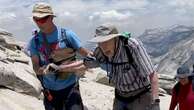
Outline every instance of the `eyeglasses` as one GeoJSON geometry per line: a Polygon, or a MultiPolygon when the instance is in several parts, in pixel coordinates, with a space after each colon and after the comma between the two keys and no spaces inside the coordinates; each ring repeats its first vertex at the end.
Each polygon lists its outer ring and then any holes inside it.
{"type": "Polygon", "coordinates": [[[42,18],[36,19],[38,18],[33,17],[34,21],[41,24],[45,23],[50,16],[47,16],[42,18]]]}

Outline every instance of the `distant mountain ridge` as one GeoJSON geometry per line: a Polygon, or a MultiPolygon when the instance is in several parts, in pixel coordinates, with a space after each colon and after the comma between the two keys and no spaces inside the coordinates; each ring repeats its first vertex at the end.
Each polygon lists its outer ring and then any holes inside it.
{"type": "Polygon", "coordinates": [[[194,27],[181,25],[175,25],[168,29],[163,30],[161,29],[156,29],[146,30],[142,35],[138,37],[143,43],[148,52],[151,56],[153,61],[157,66],[159,73],[166,74],[176,74],[176,69],[181,65],[188,65],[191,69],[194,62],[194,27]]]}
{"type": "Polygon", "coordinates": [[[164,30],[160,29],[151,29],[145,30],[145,31],[141,36],[137,37],[142,40],[142,41],[146,47],[148,52],[151,56],[156,57],[163,55],[168,52],[170,48],[175,46],[177,43],[182,41],[183,40],[189,39],[193,37],[192,35],[194,32],[194,27],[190,27],[181,25],[176,25],[169,29],[164,30]]]}

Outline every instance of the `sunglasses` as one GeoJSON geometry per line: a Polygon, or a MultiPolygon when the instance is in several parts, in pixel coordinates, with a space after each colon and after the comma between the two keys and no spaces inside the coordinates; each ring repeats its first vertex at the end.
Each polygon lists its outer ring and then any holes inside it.
{"type": "Polygon", "coordinates": [[[38,19],[34,17],[33,18],[35,21],[36,22],[41,24],[45,23],[50,16],[45,16],[47,17],[40,18],[38,19]]]}

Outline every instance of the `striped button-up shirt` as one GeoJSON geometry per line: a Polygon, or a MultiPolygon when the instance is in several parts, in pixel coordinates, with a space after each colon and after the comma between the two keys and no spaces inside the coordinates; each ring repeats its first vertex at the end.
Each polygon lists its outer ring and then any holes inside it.
{"type": "Polygon", "coordinates": [[[116,89],[123,92],[130,92],[135,91],[142,88],[147,86],[151,84],[150,83],[149,75],[154,72],[154,70],[151,60],[142,44],[139,40],[132,38],[131,37],[128,41],[127,49],[128,47],[131,55],[133,59],[133,62],[129,63],[129,59],[128,58],[126,48],[124,43],[123,40],[119,39],[115,52],[115,54],[111,61],[107,59],[107,58],[103,53],[102,51],[98,46],[94,52],[94,54],[97,60],[102,63],[106,63],[107,65],[107,69],[108,75],[111,81],[115,86],[116,89]]]}

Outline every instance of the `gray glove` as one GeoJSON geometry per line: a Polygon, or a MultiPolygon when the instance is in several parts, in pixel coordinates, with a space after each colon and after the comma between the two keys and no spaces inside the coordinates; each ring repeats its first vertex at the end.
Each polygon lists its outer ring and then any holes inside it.
{"type": "Polygon", "coordinates": [[[84,65],[88,68],[94,68],[99,67],[99,62],[95,59],[97,58],[90,56],[88,56],[83,59],[84,63],[84,65]]]}

